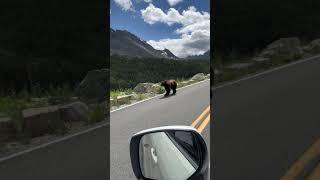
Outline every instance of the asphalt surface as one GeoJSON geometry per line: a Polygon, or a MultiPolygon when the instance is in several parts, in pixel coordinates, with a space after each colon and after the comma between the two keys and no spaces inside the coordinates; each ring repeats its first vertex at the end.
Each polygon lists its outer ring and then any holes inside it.
{"type": "MultiPolygon", "coordinates": [[[[145,129],[162,126],[177,125],[186,125],[190,126],[195,119],[210,105],[210,81],[206,81],[177,91],[177,94],[167,98],[157,97],[139,104],[110,113],[110,127],[111,125],[110,134],[110,180],[117,180],[119,179],[124,180],[135,179],[131,166],[130,158],[129,145],[131,137],[133,134],[145,129]]],[[[203,136],[207,143],[208,148],[210,149],[210,129],[208,125],[202,133],[203,136]]]]}
{"type": "Polygon", "coordinates": [[[215,166],[212,180],[273,180],[280,179],[290,167],[303,153],[312,144],[320,137],[320,60],[318,59],[298,64],[279,70],[230,85],[215,89],[213,92],[213,111],[214,121],[211,121],[214,131],[212,138],[212,142],[214,147],[214,162],[215,166]]]}
{"type": "Polygon", "coordinates": [[[108,165],[109,159],[107,146],[109,139],[106,135],[109,130],[109,126],[103,126],[87,133],[82,134],[47,146],[15,157],[4,161],[0,162],[0,179],[3,180],[104,180],[109,179],[109,167],[108,165]]]}

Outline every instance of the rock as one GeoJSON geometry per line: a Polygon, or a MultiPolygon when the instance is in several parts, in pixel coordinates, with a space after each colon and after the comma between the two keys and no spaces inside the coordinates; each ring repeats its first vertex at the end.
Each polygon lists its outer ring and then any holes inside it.
{"type": "Polygon", "coordinates": [[[280,39],[273,42],[265,48],[259,56],[259,57],[270,58],[278,58],[293,59],[299,57],[301,57],[302,53],[302,51],[300,45],[300,41],[298,38],[294,37],[289,37],[291,38],[280,38],[280,39]]]}
{"type": "Polygon", "coordinates": [[[188,85],[198,82],[196,81],[191,79],[191,80],[188,81],[188,85]]]}
{"type": "Polygon", "coordinates": [[[206,79],[210,79],[210,74],[208,74],[204,77],[206,77],[206,79]]]}
{"type": "Polygon", "coordinates": [[[304,49],[304,51],[309,52],[307,53],[318,54],[320,53],[320,39],[315,39],[317,40],[314,40],[307,45],[304,49]]]}
{"type": "Polygon", "coordinates": [[[2,112],[0,112],[0,118],[3,117],[7,117],[7,114],[6,114],[2,112]]]}
{"type": "Polygon", "coordinates": [[[136,93],[145,93],[156,94],[158,93],[160,89],[160,85],[159,84],[147,83],[140,83],[132,90],[136,93]]]}
{"type": "Polygon", "coordinates": [[[49,99],[47,98],[31,98],[30,100],[33,102],[45,102],[49,99]]]}
{"type": "Polygon", "coordinates": [[[111,106],[110,111],[112,111],[118,109],[118,107],[116,106],[111,106]]]}
{"type": "Polygon", "coordinates": [[[132,95],[131,98],[132,101],[139,100],[139,98],[140,98],[138,94],[134,93],[130,94],[132,95]]]}
{"type": "Polygon", "coordinates": [[[271,60],[269,59],[271,58],[259,57],[255,57],[251,60],[253,60],[257,62],[263,62],[271,60]]]}
{"type": "Polygon", "coordinates": [[[115,106],[116,104],[116,100],[112,98],[110,98],[110,106],[115,106]]]}
{"type": "Polygon", "coordinates": [[[59,130],[64,130],[66,129],[65,125],[63,121],[60,117],[60,112],[58,106],[47,106],[49,107],[34,108],[26,109],[22,111],[23,123],[23,131],[27,134],[33,137],[40,136],[44,134],[56,132],[54,131],[59,130]]]}
{"type": "Polygon", "coordinates": [[[206,79],[206,75],[205,77],[204,73],[199,73],[195,75],[189,80],[197,81],[201,81],[206,79]]]}
{"type": "Polygon", "coordinates": [[[89,111],[88,106],[84,103],[79,101],[75,101],[77,102],[70,103],[59,107],[61,118],[64,122],[73,122],[80,121],[87,122],[89,119],[89,111]]]}
{"type": "Polygon", "coordinates": [[[79,97],[71,97],[70,100],[73,101],[78,101],[79,99],[79,97]]]}
{"type": "Polygon", "coordinates": [[[0,134],[3,133],[5,133],[13,130],[14,128],[14,124],[11,118],[7,116],[8,117],[3,116],[1,117],[0,118],[0,134]]]}
{"type": "Polygon", "coordinates": [[[64,100],[60,97],[51,97],[48,99],[48,103],[51,105],[56,105],[61,104],[64,100]]]}
{"type": "Polygon", "coordinates": [[[233,69],[242,69],[250,67],[250,66],[254,64],[252,63],[236,63],[232,64],[226,67],[226,68],[233,69]]]}
{"type": "Polygon", "coordinates": [[[221,71],[217,69],[214,69],[214,74],[217,75],[221,74],[221,71]]]}
{"type": "Polygon", "coordinates": [[[81,82],[76,89],[76,92],[77,96],[92,99],[104,100],[106,96],[109,89],[109,78],[108,80],[109,74],[109,69],[103,69],[99,70],[95,70],[89,71],[85,77],[81,82]]]}
{"type": "Polygon", "coordinates": [[[116,102],[117,100],[117,105],[129,104],[130,102],[130,98],[131,100],[132,95],[121,95],[123,96],[118,96],[116,102]]]}

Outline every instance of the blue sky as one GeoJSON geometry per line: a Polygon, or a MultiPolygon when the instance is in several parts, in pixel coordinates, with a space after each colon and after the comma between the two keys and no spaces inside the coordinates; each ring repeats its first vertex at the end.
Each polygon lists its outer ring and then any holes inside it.
{"type": "Polygon", "coordinates": [[[110,0],[111,13],[110,18],[111,28],[116,29],[126,30],[136,35],[141,39],[145,40],[155,48],[158,49],[162,49],[166,48],[173,52],[176,56],[184,57],[190,55],[197,55],[202,54],[209,49],[210,33],[209,27],[210,17],[210,0],[110,0]]]}

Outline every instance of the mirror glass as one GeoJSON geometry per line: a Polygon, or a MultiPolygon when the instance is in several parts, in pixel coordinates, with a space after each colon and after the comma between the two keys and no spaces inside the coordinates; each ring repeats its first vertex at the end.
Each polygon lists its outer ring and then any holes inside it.
{"type": "Polygon", "coordinates": [[[186,180],[194,174],[198,168],[200,163],[201,157],[200,147],[197,140],[197,136],[193,132],[187,131],[167,131],[163,132],[158,132],[146,134],[141,138],[139,146],[139,157],[141,170],[144,177],[151,179],[170,180],[186,180]]]}

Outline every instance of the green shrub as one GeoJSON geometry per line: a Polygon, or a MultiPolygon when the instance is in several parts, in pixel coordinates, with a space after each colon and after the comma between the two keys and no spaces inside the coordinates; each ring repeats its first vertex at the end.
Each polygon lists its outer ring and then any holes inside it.
{"type": "Polygon", "coordinates": [[[103,104],[99,104],[95,105],[91,108],[89,116],[89,121],[88,123],[90,124],[102,121],[106,117],[106,113],[107,109],[103,104]]]}
{"type": "Polygon", "coordinates": [[[161,86],[158,90],[158,94],[162,94],[165,93],[165,88],[161,86]]]}

